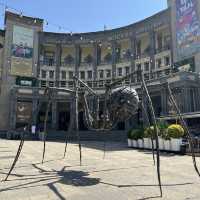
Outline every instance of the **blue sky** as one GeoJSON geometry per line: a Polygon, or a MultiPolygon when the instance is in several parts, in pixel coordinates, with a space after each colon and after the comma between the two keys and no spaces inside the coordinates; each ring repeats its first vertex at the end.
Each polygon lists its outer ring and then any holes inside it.
{"type": "MultiPolygon", "coordinates": [[[[49,25],[44,27],[46,31],[65,32],[69,31],[76,32],[86,32],[104,30],[104,24],[110,29],[130,24],[145,18],[154,14],[166,8],[167,8],[167,0],[104,0],[38,0],[0,0],[0,3],[3,3],[18,10],[21,10],[25,15],[29,15],[42,18],[49,21],[49,25]],[[59,26],[64,28],[59,29],[59,26]]],[[[0,8],[0,25],[2,29],[3,23],[3,13],[5,9],[2,5],[0,8]]]]}

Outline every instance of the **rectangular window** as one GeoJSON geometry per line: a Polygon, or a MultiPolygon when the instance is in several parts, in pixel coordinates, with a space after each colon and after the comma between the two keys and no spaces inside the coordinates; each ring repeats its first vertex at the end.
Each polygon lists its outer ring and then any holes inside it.
{"type": "Polygon", "coordinates": [[[61,71],[61,77],[62,79],[66,79],[66,71],[61,71]]]}
{"type": "Polygon", "coordinates": [[[73,72],[71,71],[69,71],[69,79],[73,79],[73,72]]]}
{"type": "Polygon", "coordinates": [[[111,70],[106,70],[106,78],[110,78],[111,76],[111,70]]]}
{"type": "Polygon", "coordinates": [[[149,71],[149,62],[145,62],[144,65],[145,71],[149,71]]]}
{"type": "Polygon", "coordinates": [[[65,81],[61,81],[60,86],[62,87],[66,87],[66,82],[65,81]]]}
{"type": "Polygon", "coordinates": [[[99,81],[99,87],[103,87],[104,86],[104,82],[103,81],[99,81]]]}
{"type": "Polygon", "coordinates": [[[170,64],[170,60],[169,56],[167,56],[164,58],[165,64],[165,66],[169,66],[170,64]]]}
{"type": "Polygon", "coordinates": [[[87,71],[87,75],[88,79],[92,79],[92,71],[87,71]]]}
{"type": "Polygon", "coordinates": [[[81,79],[85,79],[85,72],[83,71],[80,72],[80,77],[81,79]]]}
{"type": "Polygon", "coordinates": [[[73,81],[69,81],[69,83],[68,81],[69,87],[73,87],[74,85],[73,81]]]}
{"type": "Polygon", "coordinates": [[[44,70],[41,71],[41,76],[42,78],[46,78],[46,71],[44,70]]]}
{"type": "Polygon", "coordinates": [[[41,87],[46,87],[46,81],[41,81],[41,87]]]}
{"type": "Polygon", "coordinates": [[[140,71],[141,69],[141,64],[137,64],[137,70],[140,71]]]}
{"type": "Polygon", "coordinates": [[[49,71],[49,78],[52,79],[54,78],[54,71],[50,70],[52,71],[49,71]]]}
{"type": "Polygon", "coordinates": [[[104,70],[99,70],[99,78],[104,78],[104,70]]]}
{"type": "Polygon", "coordinates": [[[122,76],[122,68],[118,68],[117,71],[118,69],[118,76],[122,76]]]}
{"type": "Polygon", "coordinates": [[[53,66],[54,64],[54,59],[53,58],[49,58],[48,63],[49,66],[53,66]]]}
{"type": "Polygon", "coordinates": [[[149,74],[144,74],[144,76],[145,80],[149,80],[149,74]]]}
{"type": "Polygon", "coordinates": [[[162,62],[162,60],[161,59],[157,59],[156,61],[157,63],[157,68],[161,68],[162,62]]]}
{"type": "Polygon", "coordinates": [[[49,87],[54,87],[54,82],[52,81],[49,82],[49,87]]]}
{"type": "Polygon", "coordinates": [[[137,56],[140,56],[141,54],[141,40],[139,40],[138,42],[137,40],[136,47],[136,52],[137,56]]]}
{"type": "Polygon", "coordinates": [[[127,76],[130,72],[130,67],[125,67],[125,72],[127,76]]]}

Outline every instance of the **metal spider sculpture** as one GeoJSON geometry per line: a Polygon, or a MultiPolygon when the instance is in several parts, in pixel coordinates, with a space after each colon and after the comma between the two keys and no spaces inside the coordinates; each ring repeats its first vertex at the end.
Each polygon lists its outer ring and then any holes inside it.
{"type": "MultiPolygon", "coordinates": [[[[153,141],[152,137],[152,151],[154,163],[154,166],[156,162],[158,184],[160,191],[160,195],[162,198],[162,188],[160,170],[160,154],[158,138],[159,132],[153,106],[142,71],[132,73],[110,84],[105,84],[105,92],[102,96],[96,92],[80,79],[74,76],[74,89],[72,90],[64,88],[46,88],[44,92],[44,96],[48,97],[48,102],[44,122],[44,141],[42,160],[42,164],[44,161],[46,147],[47,127],[48,114],[52,100],[53,91],[61,91],[72,95],[74,99],[74,112],[75,120],[71,120],[68,132],[72,130],[72,125],[74,125],[79,147],[80,159],[80,166],[82,162],[82,157],[81,144],[79,132],[78,121],[78,104],[80,100],[83,105],[84,109],[85,123],[89,130],[98,131],[110,131],[116,126],[119,121],[123,120],[127,120],[135,114],[136,114],[140,103],[147,121],[148,126],[153,125],[155,134],[156,146],[154,149],[153,141]],[[141,78],[141,82],[142,96],[140,102],[136,90],[132,87],[122,86],[116,87],[121,83],[128,78],[130,78],[136,73],[141,78]],[[103,112],[100,118],[99,104],[100,98],[104,98],[103,112]],[[150,112],[148,113],[144,106],[148,107],[150,112]],[[144,99],[146,99],[145,105],[144,104],[144,99]],[[156,160],[155,157],[155,151],[156,153],[156,160]]],[[[200,173],[197,166],[196,161],[193,144],[192,136],[188,127],[178,107],[168,82],[163,85],[168,90],[169,99],[174,107],[180,122],[184,129],[189,143],[190,150],[191,150],[194,168],[198,175],[200,176],[200,173]]],[[[21,133],[21,140],[15,158],[7,175],[4,181],[6,181],[14,168],[17,162],[21,152],[24,143],[25,137],[24,138],[25,132],[21,133]]],[[[64,154],[64,158],[65,158],[68,140],[68,135],[66,135],[64,154]]],[[[38,113],[41,105],[38,105],[37,115],[38,113]]],[[[31,126],[31,118],[30,120],[29,126],[31,126]]],[[[105,147],[104,150],[105,153],[105,147]]]]}

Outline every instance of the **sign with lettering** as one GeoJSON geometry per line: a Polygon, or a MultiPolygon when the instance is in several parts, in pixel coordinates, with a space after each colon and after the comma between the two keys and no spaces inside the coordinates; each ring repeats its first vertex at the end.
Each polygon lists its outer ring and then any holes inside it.
{"type": "Polygon", "coordinates": [[[176,0],[176,29],[177,49],[177,55],[179,59],[179,60],[184,57],[187,56],[187,57],[198,51],[200,51],[200,24],[197,7],[198,9],[198,4],[197,0],[176,0]]]}
{"type": "Polygon", "coordinates": [[[34,33],[32,29],[30,29],[19,26],[14,25],[13,28],[13,40],[11,48],[11,73],[12,75],[27,76],[32,76],[32,67],[33,47],[33,39],[34,33]]]}
{"type": "Polygon", "coordinates": [[[31,120],[32,114],[32,102],[17,102],[16,120],[17,123],[29,123],[30,118],[31,120]]]}

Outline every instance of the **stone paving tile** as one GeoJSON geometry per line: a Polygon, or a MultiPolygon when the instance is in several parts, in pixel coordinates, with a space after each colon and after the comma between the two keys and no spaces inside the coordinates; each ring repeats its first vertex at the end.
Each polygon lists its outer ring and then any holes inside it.
{"type": "MultiPolygon", "coordinates": [[[[105,159],[103,159],[104,155],[103,148],[103,143],[99,142],[83,142],[83,161],[81,167],[79,161],[79,153],[77,144],[70,143],[67,150],[67,157],[63,159],[64,144],[57,142],[47,142],[47,147],[44,165],[41,164],[43,143],[38,141],[26,141],[23,148],[22,154],[12,174],[7,182],[0,182],[0,200],[69,200],[133,200],[160,199],[159,194],[159,189],[157,185],[157,179],[156,170],[153,164],[151,152],[134,150],[126,148],[126,145],[118,143],[106,143],[106,150],[105,159]]],[[[200,180],[193,168],[191,156],[181,156],[170,154],[163,154],[161,157],[161,171],[163,187],[163,200],[200,200],[200,180]]],[[[4,179],[18,148],[19,141],[0,140],[0,180],[4,179]]],[[[197,158],[197,162],[200,162],[200,158],[197,158]]]]}

